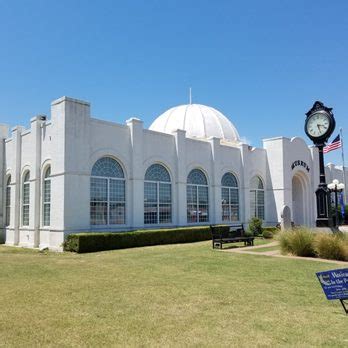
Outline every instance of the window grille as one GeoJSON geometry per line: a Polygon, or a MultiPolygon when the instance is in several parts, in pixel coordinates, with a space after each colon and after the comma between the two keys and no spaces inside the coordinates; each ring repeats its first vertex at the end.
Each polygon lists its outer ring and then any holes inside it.
{"type": "Polygon", "coordinates": [[[190,223],[206,222],[209,221],[209,201],[208,186],[207,179],[205,175],[201,170],[197,169],[193,169],[189,174],[187,180],[187,222],[190,223]]]}
{"type": "Polygon", "coordinates": [[[239,198],[238,183],[236,177],[231,173],[226,173],[222,178],[221,183],[222,187],[221,188],[222,210],[222,221],[239,221],[239,198]]]}
{"type": "Polygon", "coordinates": [[[172,210],[171,187],[171,182],[169,173],[165,167],[159,164],[152,164],[147,170],[145,174],[144,191],[144,224],[168,224],[172,222],[172,210]]]}
{"type": "Polygon", "coordinates": [[[6,187],[6,204],[5,221],[5,225],[8,226],[10,225],[11,207],[11,176],[9,176],[7,180],[6,187]]]}
{"type": "Polygon", "coordinates": [[[91,225],[108,225],[125,224],[126,203],[125,190],[125,182],[123,169],[117,161],[109,157],[103,157],[95,163],[92,169],[90,184],[90,219],[91,225]]]}
{"type": "Polygon", "coordinates": [[[262,180],[257,176],[256,176],[251,180],[250,187],[251,187],[250,192],[250,207],[251,217],[256,217],[263,220],[265,219],[265,204],[264,200],[265,200],[264,186],[262,180]]]}
{"type": "Polygon", "coordinates": [[[51,200],[51,168],[50,166],[46,169],[43,182],[43,225],[46,226],[50,226],[51,200]]]}
{"type": "Polygon", "coordinates": [[[30,201],[30,175],[29,171],[27,171],[24,176],[22,190],[22,224],[23,226],[27,226],[29,225],[29,221],[30,201]]]}

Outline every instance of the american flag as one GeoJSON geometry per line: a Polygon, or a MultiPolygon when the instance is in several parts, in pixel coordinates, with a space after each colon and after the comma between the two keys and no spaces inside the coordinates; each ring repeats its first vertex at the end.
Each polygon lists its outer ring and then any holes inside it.
{"type": "Polygon", "coordinates": [[[341,147],[342,145],[341,139],[339,133],[337,136],[331,143],[324,147],[323,151],[324,153],[328,153],[329,152],[337,149],[341,147]]]}

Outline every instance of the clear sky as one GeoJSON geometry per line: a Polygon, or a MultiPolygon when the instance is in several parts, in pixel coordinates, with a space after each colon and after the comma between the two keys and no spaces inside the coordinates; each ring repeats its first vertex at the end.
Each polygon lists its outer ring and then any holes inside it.
{"type": "MultiPolygon", "coordinates": [[[[122,1],[34,0],[0,0],[0,123],[29,125],[29,118],[37,114],[49,114],[50,101],[64,95],[92,102],[92,116],[122,123],[133,115],[144,120],[146,128],[161,113],[173,106],[188,103],[188,89],[192,87],[194,102],[215,107],[230,118],[242,136],[255,146],[261,146],[261,138],[277,136],[305,136],[303,128],[306,113],[316,99],[333,108],[338,126],[332,138],[338,133],[338,127],[343,127],[346,140],[346,166],[348,160],[348,1],[344,0],[284,0],[242,1],[164,0],[122,1]]],[[[339,150],[326,155],[326,160],[341,164],[339,150]]]]}

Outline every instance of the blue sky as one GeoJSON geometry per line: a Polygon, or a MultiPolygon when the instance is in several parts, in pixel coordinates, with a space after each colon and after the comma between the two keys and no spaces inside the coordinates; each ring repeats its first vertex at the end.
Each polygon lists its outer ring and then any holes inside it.
{"type": "MultiPolygon", "coordinates": [[[[262,138],[276,136],[305,136],[303,129],[305,113],[317,99],[334,108],[337,125],[343,127],[347,145],[345,153],[348,160],[348,0],[326,1],[319,0],[305,1],[238,1],[168,0],[118,1],[37,0],[31,1],[0,0],[0,123],[28,125],[30,117],[40,113],[49,115],[50,101],[65,95],[92,102],[92,116],[122,123],[131,116],[140,117],[148,127],[154,118],[172,106],[188,103],[188,87],[193,89],[193,102],[209,105],[219,109],[232,120],[240,134],[256,146],[260,146],[262,138]]],[[[326,161],[340,163],[340,151],[335,151],[326,156],[326,161]]]]}

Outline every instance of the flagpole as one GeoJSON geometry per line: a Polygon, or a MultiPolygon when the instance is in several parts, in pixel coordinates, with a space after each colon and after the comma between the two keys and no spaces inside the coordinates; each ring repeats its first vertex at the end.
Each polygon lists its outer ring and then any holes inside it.
{"type": "Polygon", "coordinates": [[[341,148],[342,162],[343,178],[344,188],[343,193],[344,191],[343,199],[344,197],[344,204],[346,204],[346,194],[347,190],[346,181],[345,164],[344,157],[344,152],[343,135],[343,130],[341,126],[340,131],[341,148]]]}

